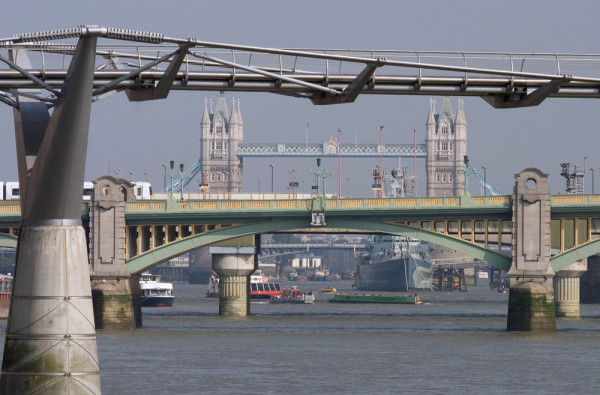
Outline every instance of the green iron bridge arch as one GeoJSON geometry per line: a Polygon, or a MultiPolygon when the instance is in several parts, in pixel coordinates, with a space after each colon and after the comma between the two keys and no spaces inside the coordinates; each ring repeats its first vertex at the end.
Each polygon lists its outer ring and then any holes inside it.
{"type": "MultiPolygon", "coordinates": [[[[294,200],[158,200],[127,202],[125,211],[126,229],[126,265],[128,273],[135,274],[191,250],[225,240],[252,234],[283,232],[313,233],[317,232],[338,233],[384,233],[415,238],[451,248],[487,262],[504,270],[510,268],[511,260],[507,253],[512,245],[512,202],[510,196],[373,199],[369,198],[326,199],[320,198],[294,200]],[[325,224],[318,226],[310,224],[314,212],[324,212],[325,224]]],[[[574,262],[600,252],[600,195],[584,195],[568,196],[551,196],[551,236],[553,253],[551,264],[554,271],[559,271],[574,262]]],[[[16,247],[20,222],[20,207],[18,202],[0,202],[0,246],[16,247]]],[[[82,219],[85,226],[89,220],[89,203],[82,203],[82,219]]]]}

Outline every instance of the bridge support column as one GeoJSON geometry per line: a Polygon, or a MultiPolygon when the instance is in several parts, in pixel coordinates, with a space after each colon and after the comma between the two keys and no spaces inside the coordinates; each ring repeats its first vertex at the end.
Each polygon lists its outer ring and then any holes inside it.
{"type": "Polygon", "coordinates": [[[556,317],[580,318],[580,276],[587,271],[587,259],[583,259],[570,265],[566,269],[556,272],[554,279],[554,287],[555,301],[556,317]]]}
{"type": "Polygon", "coordinates": [[[507,330],[540,331],[555,331],[556,327],[553,282],[554,273],[550,265],[550,192],[547,180],[548,176],[537,169],[529,168],[516,175],[516,182],[513,195],[513,254],[511,268],[508,273],[510,280],[510,285],[507,326],[507,330]]]}
{"type": "Polygon", "coordinates": [[[209,250],[212,255],[212,268],[219,276],[219,315],[226,316],[247,316],[250,312],[250,301],[249,276],[255,271],[255,259],[254,261],[255,247],[214,247],[210,246],[209,250]]]}
{"type": "MultiPolygon", "coordinates": [[[[58,393],[63,394],[100,394],[100,379],[89,275],[85,232],[81,222],[81,206],[92,96],[94,65],[96,54],[96,37],[83,35],[79,39],[62,88],[57,94],[57,101],[51,116],[45,103],[19,97],[14,113],[21,201],[22,223],[19,236],[13,294],[7,327],[0,381],[0,394],[58,393]]],[[[18,63],[27,61],[20,50],[16,55],[18,63]]]]}

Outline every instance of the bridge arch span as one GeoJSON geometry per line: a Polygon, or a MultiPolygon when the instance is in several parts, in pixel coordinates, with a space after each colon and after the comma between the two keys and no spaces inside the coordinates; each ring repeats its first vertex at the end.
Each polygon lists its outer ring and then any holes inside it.
{"type": "Polygon", "coordinates": [[[17,247],[18,238],[4,233],[0,233],[0,247],[4,247],[15,248],[17,247]]]}
{"type": "Polygon", "coordinates": [[[471,243],[435,232],[409,227],[403,225],[372,221],[331,218],[324,227],[309,227],[305,219],[265,221],[228,227],[200,234],[176,241],[147,252],[131,259],[126,262],[127,271],[131,274],[137,274],[170,259],[174,258],[192,250],[221,241],[245,235],[289,231],[304,233],[324,232],[333,233],[355,232],[360,233],[383,233],[414,238],[444,246],[483,260],[494,266],[507,271],[511,264],[511,259],[495,252],[471,243]]]}
{"type": "Polygon", "coordinates": [[[558,255],[556,255],[550,259],[550,263],[553,270],[555,272],[562,270],[566,268],[570,265],[578,261],[586,258],[593,255],[600,253],[600,238],[595,240],[578,246],[558,255]]]}

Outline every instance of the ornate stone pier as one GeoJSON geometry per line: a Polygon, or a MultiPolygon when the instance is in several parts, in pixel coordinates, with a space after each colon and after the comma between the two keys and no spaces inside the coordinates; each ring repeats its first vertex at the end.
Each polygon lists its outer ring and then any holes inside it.
{"type": "Polygon", "coordinates": [[[543,173],[539,169],[529,168],[514,176],[516,180],[513,195],[513,258],[511,268],[508,273],[510,280],[507,329],[512,330],[541,331],[556,331],[556,324],[553,283],[554,273],[550,265],[550,191],[547,181],[548,175],[543,173]]]}
{"type": "Polygon", "coordinates": [[[580,318],[580,278],[587,270],[587,259],[583,259],[570,265],[565,269],[556,272],[554,279],[554,288],[556,315],[557,317],[580,318]]]}
{"type": "Polygon", "coordinates": [[[134,185],[126,180],[105,176],[94,181],[94,191],[90,205],[90,238],[89,253],[90,271],[96,328],[130,329],[142,326],[141,315],[141,308],[139,302],[139,291],[138,276],[130,278],[125,265],[125,238],[126,234],[125,213],[125,201],[135,201],[133,189],[134,185]]]}

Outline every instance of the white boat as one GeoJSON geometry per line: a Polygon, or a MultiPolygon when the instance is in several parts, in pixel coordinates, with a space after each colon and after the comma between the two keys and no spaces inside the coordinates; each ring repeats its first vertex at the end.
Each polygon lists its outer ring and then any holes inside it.
{"type": "Polygon", "coordinates": [[[206,296],[210,298],[219,298],[219,279],[218,275],[215,274],[211,275],[211,276],[209,280],[209,285],[208,289],[207,294],[206,296]]]}
{"type": "Polygon", "coordinates": [[[174,302],[173,287],[172,283],[160,282],[160,275],[154,275],[148,272],[145,272],[140,275],[139,286],[140,284],[140,294],[141,306],[146,307],[157,307],[172,306],[174,302]]]}

